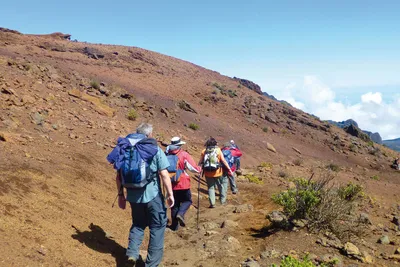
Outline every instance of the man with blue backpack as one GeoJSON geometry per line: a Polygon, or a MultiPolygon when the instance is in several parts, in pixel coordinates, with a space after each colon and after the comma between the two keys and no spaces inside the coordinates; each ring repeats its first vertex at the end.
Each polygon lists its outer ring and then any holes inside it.
{"type": "Polygon", "coordinates": [[[132,226],[130,230],[128,247],[126,253],[128,258],[127,262],[127,266],[134,266],[140,257],[139,252],[140,246],[143,240],[145,227],[150,227],[150,237],[147,258],[145,263],[147,267],[158,266],[162,260],[164,247],[164,235],[167,222],[166,208],[161,188],[161,180],[167,192],[166,199],[168,207],[173,207],[174,200],[171,182],[167,169],[170,166],[168,160],[163,152],[158,146],[156,140],[152,138],[152,125],[145,123],[141,123],[137,128],[135,134],[130,134],[125,138],[119,138],[117,146],[113,150],[107,157],[108,161],[113,164],[117,172],[116,180],[120,207],[124,209],[124,187],[127,191],[127,195],[126,200],[131,204],[132,218],[132,226]]]}
{"type": "Polygon", "coordinates": [[[170,165],[167,169],[171,178],[171,180],[175,204],[171,211],[171,215],[172,223],[170,227],[174,231],[178,230],[179,226],[185,227],[185,221],[184,217],[187,211],[190,207],[192,203],[191,187],[190,182],[190,177],[186,171],[188,170],[195,173],[200,173],[201,169],[195,162],[189,153],[188,153],[180,147],[186,143],[178,137],[173,137],[166,153],[170,165]]]}
{"type": "Polygon", "coordinates": [[[234,174],[236,170],[235,158],[233,156],[231,150],[231,143],[227,142],[228,143],[225,143],[223,149],[222,147],[222,152],[224,156],[224,157],[228,164],[230,168],[232,175],[229,174],[229,171],[224,169],[224,176],[227,176],[229,179],[230,187],[233,194],[237,194],[238,193],[238,189],[236,183],[234,174]]]}

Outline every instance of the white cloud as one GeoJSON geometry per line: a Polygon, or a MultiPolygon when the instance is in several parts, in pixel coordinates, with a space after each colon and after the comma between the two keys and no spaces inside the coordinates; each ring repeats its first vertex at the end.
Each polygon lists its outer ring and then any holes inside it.
{"type": "Polygon", "coordinates": [[[280,93],[276,94],[277,98],[285,100],[292,104],[295,107],[315,115],[324,120],[330,120],[341,121],[349,119],[354,119],[362,129],[374,132],[379,132],[383,139],[391,139],[400,137],[400,95],[393,96],[392,102],[384,102],[382,92],[369,92],[360,96],[359,103],[353,104],[346,104],[336,100],[335,92],[328,86],[315,76],[307,75],[300,81],[291,83],[287,86],[280,93]]]}
{"type": "Polygon", "coordinates": [[[382,94],[380,92],[374,93],[370,92],[361,96],[361,99],[363,103],[373,102],[377,104],[381,104],[382,102],[382,94]]]}

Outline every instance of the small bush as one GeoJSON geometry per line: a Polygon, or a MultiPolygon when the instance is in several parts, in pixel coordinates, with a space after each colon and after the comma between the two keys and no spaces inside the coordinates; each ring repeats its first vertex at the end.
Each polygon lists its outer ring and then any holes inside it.
{"type": "MultiPolygon", "coordinates": [[[[303,260],[299,260],[294,258],[290,256],[284,257],[281,261],[279,266],[282,267],[315,267],[317,266],[313,264],[311,260],[309,260],[306,256],[303,260]]],[[[273,264],[272,267],[278,267],[277,265],[273,264]]],[[[325,266],[324,264],[323,266],[325,266]]]]}
{"type": "Polygon", "coordinates": [[[301,166],[303,163],[303,159],[299,158],[298,158],[294,160],[293,163],[293,164],[297,166],[301,166]]]}
{"type": "Polygon", "coordinates": [[[127,117],[128,119],[134,121],[138,118],[138,115],[135,109],[132,109],[128,112],[127,117]]]}
{"type": "Polygon", "coordinates": [[[262,131],[263,129],[263,132],[267,133],[269,129],[268,127],[263,127],[262,131]]]}
{"type": "Polygon", "coordinates": [[[96,80],[95,82],[94,80],[90,82],[90,86],[95,89],[98,90],[100,89],[100,85],[96,80]]]}
{"type": "Polygon", "coordinates": [[[364,234],[367,227],[365,223],[361,221],[354,211],[355,207],[355,202],[359,199],[362,194],[362,187],[355,185],[348,185],[340,187],[335,187],[329,183],[334,177],[332,172],[326,172],[321,179],[315,181],[311,179],[298,178],[294,180],[295,187],[281,192],[272,196],[272,200],[283,207],[284,213],[288,216],[289,220],[298,219],[306,219],[308,222],[308,229],[315,232],[324,231],[328,231],[332,233],[342,240],[349,239],[354,236],[360,236],[364,234]]]}
{"type": "Polygon", "coordinates": [[[368,140],[367,145],[373,147],[374,146],[374,142],[373,141],[369,141],[368,140]]]}
{"type": "Polygon", "coordinates": [[[348,184],[344,186],[340,186],[338,189],[338,193],[342,200],[352,201],[364,195],[363,189],[361,185],[356,185],[352,183],[348,183],[348,184]]]}
{"type": "Polygon", "coordinates": [[[263,184],[263,180],[262,179],[258,177],[253,174],[250,173],[250,174],[245,175],[245,178],[248,179],[248,180],[250,183],[263,184]]]}
{"type": "Polygon", "coordinates": [[[370,178],[377,181],[379,180],[379,177],[376,175],[375,175],[370,178]]]}
{"type": "Polygon", "coordinates": [[[357,146],[355,144],[351,144],[349,147],[349,150],[355,153],[357,152],[357,146]]]}
{"type": "Polygon", "coordinates": [[[337,165],[333,163],[331,163],[327,165],[326,168],[330,170],[335,172],[339,172],[340,171],[340,167],[337,165]]]}
{"type": "Polygon", "coordinates": [[[287,178],[288,176],[288,175],[285,171],[281,170],[278,172],[279,177],[283,178],[287,178]]]}
{"type": "Polygon", "coordinates": [[[259,167],[265,168],[269,168],[272,169],[273,165],[271,163],[267,162],[263,162],[261,163],[260,163],[259,167]]]}
{"type": "Polygon", "coordinates": [[[229,97],[233,98],[236,97],[237,97],[237,95],[236,91],[234,91],[230,89],[227,91],[229,97]]]}
{"type": "Polygon", "coordinates": [[[188,127],[193,130],[198,130],[199,129],[199,125],[195,123],[190,123],[188,127]]]}

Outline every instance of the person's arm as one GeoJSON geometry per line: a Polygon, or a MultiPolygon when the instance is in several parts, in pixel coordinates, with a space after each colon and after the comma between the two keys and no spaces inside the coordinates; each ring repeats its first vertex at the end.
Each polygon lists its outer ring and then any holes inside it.
{"type": "Polygon", "coordinates": [[[204,154],[205,152],[204,150],[201,154],[200,159],[198,165],[201,166],[203,165],[204,154]]]}
{"type": "Polygon", "coordinates": [[[174,205],[174,199],[173,192],[172,188],[171,179],[167,170],[168,169],[164,169],[158,172],[162,180],[164,187],[165,188],[167,192],[167,196],[166,197],[169,208],[172,208],[174,205]]]}
{"type": "Polygon", "coordinates": [[[195,173],[199,173],[201,172],[201,168],[197,165],[196,164],[192,157],[188,154],[187,155],[185,159],[185,167],[190,171],[195,173]]]}

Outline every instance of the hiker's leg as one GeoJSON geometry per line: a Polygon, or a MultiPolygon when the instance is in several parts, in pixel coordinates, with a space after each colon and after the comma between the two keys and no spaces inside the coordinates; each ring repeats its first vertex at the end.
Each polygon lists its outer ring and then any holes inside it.
{"type": "Polygon", "coordinates": [[[215,205],[215,178],[211,178],[207,177],[206,178],[208,189],[208,195],[210,203],[211,206],[215,205]]]}
{"type": "Polygon", "coordinates": [[[143,240],[144,235],[144,231],[147,225],[146,215],[145,208],[145,204],[137,203],[130,203],[132,212],[132,225],[130,230],[128,246],[127,249],[126,254],[128,257],[132,257],[136,259],[139,259],[140,246],[143,240]]]}
{"type": "Polygon", "coordinates": [[[232,192],[234,193],[238,192],[238,189],[236,184],[236,180],[235,173],[234,175],[230,176],[232,175],[228,175],[230,186],[232,192]]]}
{"type": "Polygon", "coordinates": [[[237,169],[241,170],[239,169],[241,169],[240,166],[240,158],[239,156],[236,160],[236,165],[237,169]]]}
{"type": "Polygon", "coordinates": [[[221,204],[225,204],[226,202],[227,191],[228,181],[227,182],[228,178],[224,175],[222,175],[222,176],[216,179],[216,182],[219,190],[220,196],[220,200],[221,204]]]}
{"type": "Polygon", "coordinates": [[[180,208],[181,202],[180,197],[179,190],[174,190],[176,191],[173,191],[175,203],[173,207],[171,209],[171,218],[172,222],[171,225],[171,229],[175,231],[178,229],[179,225],[177,218],[176,220],[176,215],[177,215],[180,208]]]}
{"type": "Polygon", "coordinates": [[[181,196],[181,204],[179,208],[178,214],[184,217],[185,214],[190,207],[192,203],[192,197],[190,189],[186,189],[188,190],[180,190],[182,195],[181,196]]]}
{"type": "Polygon", "coordinates": [[[147,218],[149,223],[150,233],[150,237],[148,249],[148,253],[146,261],[146,267],[153,267],[157,266],[161,263],[163,255],[164,245],[164,238],[165,230],[167,223],[166,208],[164,204],[164,200],[160,194],[147,204],[147,213],[148,211],[147,218]]]}

